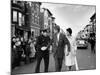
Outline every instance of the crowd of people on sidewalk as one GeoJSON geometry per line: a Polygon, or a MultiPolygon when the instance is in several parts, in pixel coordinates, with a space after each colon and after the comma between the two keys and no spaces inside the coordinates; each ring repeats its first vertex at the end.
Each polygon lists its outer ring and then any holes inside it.
{"type": "Polygon", "coordinates": [[[16,67],[21,65],[21,62],[25,62],[23,63],[27,64],[31,62],[35,59],[35,44],[36,40],[34,40],[31,38],[30,38],[26,40],[22,37],[18,36],[20,37],[12,37],[11,42],[11,55],[12,53],[11,58],[11,68],[14,69],[16,67]]]}

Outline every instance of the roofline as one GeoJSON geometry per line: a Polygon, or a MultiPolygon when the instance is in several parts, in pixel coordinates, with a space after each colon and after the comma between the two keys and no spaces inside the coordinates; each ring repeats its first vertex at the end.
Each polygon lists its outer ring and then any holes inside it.
{"type": "Polygon", "coordinates": [[[50,15],[54,15],[50,12],[50,10],[46,8],[41,8],[48,11],[50,15]]]}
{"type": "Polygon", "coordinates": [[[95,16],[96,18],[96,13],[94,13],[90,18],[92,20],[95,16]]]}

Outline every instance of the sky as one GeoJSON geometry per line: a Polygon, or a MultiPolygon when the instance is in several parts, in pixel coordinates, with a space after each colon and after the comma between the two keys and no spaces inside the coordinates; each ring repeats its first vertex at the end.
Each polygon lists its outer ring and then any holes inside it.
{"type": "Polygon", "coordinates": [[[48,8],[56,19],[55,18],[55,23],[61,27],[65,32],[66,30],[66,29],[70,27],[71,29],[72,27],[73,35],[76,35],[77,33],[78,32],[84,28],[88,23],[89,25],[90,17],[94,14],[95,10],[95,6],[89,5],[82,5],[68,4],[62,4],[58,3],[60,4],[55,3],[57,4],[53,3],[42,3],[41,8],[48,8]]]}

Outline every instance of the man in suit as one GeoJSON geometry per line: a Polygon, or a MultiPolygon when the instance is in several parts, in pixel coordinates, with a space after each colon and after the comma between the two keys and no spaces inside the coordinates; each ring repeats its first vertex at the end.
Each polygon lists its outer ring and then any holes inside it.
{"type": "Polygon", "coordinates": [[[39,73],[40,69],[40,64],[43,57],[44,60],[45,72],[48,72],[49,62],[49,48],[48,50],[50,42],[50,38],[47,33],[47,30],[43,30],[40,36],[38,37],[37,38],[36,47],[35,45],[36,49],[36,53],[37,63],[35,71],[37,73],[39,73]]]}
{"type": "Polygon", "coordinates": [[[54,29],[54,33],[53,46],[53,51],[55,62],[55,68],[57,72],[61,71],[63,59],[64,59],[64,50],[67,44],[68,47],[68,50],[70,50],[70,44],[68,40],[64,34],[62,33],[60,33],[60,27],[59,26],[55,26],[54,29]]]}

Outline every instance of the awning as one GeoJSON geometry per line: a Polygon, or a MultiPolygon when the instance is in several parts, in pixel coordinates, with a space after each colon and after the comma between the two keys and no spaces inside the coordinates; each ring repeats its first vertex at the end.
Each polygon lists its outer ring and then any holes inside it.
{"type": "Polygon", "coordinates": [[[30,27],[20,26],[16,26],[16,28],[22,30],[27,31],[31,31],[30,27]]]}

